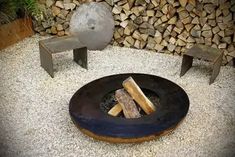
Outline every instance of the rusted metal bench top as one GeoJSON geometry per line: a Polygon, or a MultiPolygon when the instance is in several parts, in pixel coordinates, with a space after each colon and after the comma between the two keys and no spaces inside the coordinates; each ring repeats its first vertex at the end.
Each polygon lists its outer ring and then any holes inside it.
{"type": "Polygon", "coordinates": [[[40,57],[41,65],[49,74],[53,79],[54,75],[53,62],[53,58],[52,56],[53,54],[69,50],[73,50],[73,53],[74,61],[82,67],[87,69],[87,50],[86,46],[79,41],[78,37],[70,36],[67,36],[63,37],[55,37],[39,41],[39,45],[40,57]]]}
{"type": "Polygon", "coordinates": [[[213,62],[213,68],[212,75],[210,79],[209,84],[212,84],[218,75],[220,71],[220,68],[222,64],[223,54],[223,52],[218,49],[211,47],[203,45],[195,45],[184,54],[183,57],[181,69],[180,76],[182,76],[192,67],[193,59],[194,58],[196,58],[208,61],[213,62]]]}

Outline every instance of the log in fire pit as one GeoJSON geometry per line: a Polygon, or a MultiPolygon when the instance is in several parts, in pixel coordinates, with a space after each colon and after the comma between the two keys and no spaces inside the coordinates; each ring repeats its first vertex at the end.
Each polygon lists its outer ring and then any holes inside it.
{"type": "Polygon", "coordinates": [[[187,113],[189,108],[189,100],[187,95],[181,87],[166,79],[157,76],[144,74],[136,74],[131,73],[127,74],[121,74],[104,77],[89,83],[78,90],[73,96],[70,101],[69,110],[71,117],[76,126],[84,133],[96,139],[116,143],[127,143],[147,141],[170,132],[177,127],[178,124],[183,120],[187,113]],[[117,101],[115,98],[115,91],[118,91],[123,88],[122,84],[127,77],[132,77],[146,96],[151,102],[156,110],[152,113],[146,114],[143,110],[139,109],[139,116],[136,118],[125,118],[123,113],[113,116],[109,115],[109,111],[117,105],[117,101]]]}

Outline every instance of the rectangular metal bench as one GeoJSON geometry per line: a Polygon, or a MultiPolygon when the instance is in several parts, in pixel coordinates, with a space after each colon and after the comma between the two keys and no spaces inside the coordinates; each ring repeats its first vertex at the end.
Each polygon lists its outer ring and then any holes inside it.
{"type": "Polygon", "coordinates": [[[212,75],[211,75],[210,79],[209,84],[212,84],[215,80],[218,75],[219,74],[222,63],[223,56],[223,52],[219,49],[214,48],[209,46],[203,45],[194,45],[193,47],[186,52],[183,56],[181,68],[180,76],[182,76],[192,67],[193,59],[194,58],[196,58],[208,61],[213,63],[212,75]]]}
{"type": "Polygon", "coordinates": [[[78,37],[70,36],[67,36],[63,37],[55,37],[39,41],[39,45],[40,57],[41,66],[47,71],[52,78],[54,77],[53,60],[52,54],[58,53],[69,50],[73,50],[73,55],[74,61],[82,67],[87,69],[87,49],[85,45],[81,43],[78,39],[78,37]]]}

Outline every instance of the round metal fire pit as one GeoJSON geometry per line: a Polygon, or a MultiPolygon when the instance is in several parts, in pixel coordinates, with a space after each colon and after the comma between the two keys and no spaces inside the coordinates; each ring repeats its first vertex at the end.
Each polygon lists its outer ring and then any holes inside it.
{"type": "Polygon", "coordinates": [[[187,95],[183,89],[174,83],[166,79],[154,75],[138,74],[131,74],[121,74],[104,77],[89,83],[78,90],[70,100],[69,109],[70,114],[73,121],[82,132],[96,139],[110,142],[121,143],[141,142],[152,139],[170,132],[183,120],[187,113],[189,108],[189,100],[187,95]],[[109,115],[102,110],[100,105],[107,94],[116,90],[122,88],[122,82],[130,76],[133,78],[143,91],[150,91],[155,94],[159,99],[159,106],[156,105],[157,111],[149,115],[145,115],[139,118],[133,119],[127,119],[119,117],[114,117],[109,115]]]}

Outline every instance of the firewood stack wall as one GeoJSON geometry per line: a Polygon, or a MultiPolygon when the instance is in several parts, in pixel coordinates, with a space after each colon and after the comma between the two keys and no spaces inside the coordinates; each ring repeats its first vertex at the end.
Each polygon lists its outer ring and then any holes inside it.
{"type": "MultiPolygon", "coordinates": [[[[147,49],[158,52],[171,53],[169,54],[180,55],[195,44],[203,44],[221,49],[225,55],[223,61],[224,64],[232,63],[232,59],[235,58],[235,0],[174,0],[97,0],[96,1],[105,3],[112,11],[115,22],[115,28],[112,45],[130,47],[140,49],[147,49]]],[[[52,34],[63,35],[68,34],[69,21],[73,11],[77,7],[86,0],[77,1],[73,0],[56,1],[50,0],[44,0],[46,4],[40,3],[45,6],[45,10],[51,10],[51,16],[49,16],[52,22],[51,24],[47,24],[46,29],[42,24],[43,22],[35,27],[37,31],[43,34],[47,33],[52,34]],[[47,5],[48,1],[52,1],[50,6],[47,5]],[[68,14],[63,17],[60,15],[64,13],[68,14]],[[68,2],[67,8],[63,7],[68,2]],[[61,3],[64,5],[57,5],[61,3]]]]}

